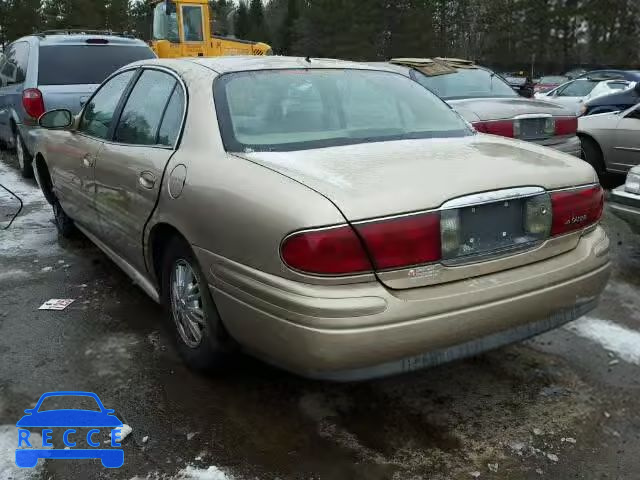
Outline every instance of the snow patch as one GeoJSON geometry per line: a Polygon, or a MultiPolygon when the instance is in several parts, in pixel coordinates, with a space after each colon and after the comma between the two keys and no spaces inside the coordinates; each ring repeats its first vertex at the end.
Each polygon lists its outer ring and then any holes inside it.
{"type": "MultiPolygon", "coordinates": [[[[18,434],[17,428],[13,425],[0,425],[0,479],[7,480],[34,480],[40,477],[41,470],[44,464],[42,460],[33,468],[26,469],[24,468],[18,468],[15,464],[15,450],[17,446],[18,434]]],[[[32,445],[41,445],[41,437],[38,433],[32,432],[29,439],[32,445]]]]}
{"type": "Polygon", "coordinates": [[[16,269],[11,269],[11,270],[0,272],[0,282],[7,280],[25,280],[29,278],[30,274],[24,270],[16,269]]]}
{"type": "Polygon", "coordinates": [[[190,465],[176,473],[175,480],[231,480],[234,478],[217,467],[211,466],[206,469],[199,469],[190,465]]]}
{"type": "Polygon", "coordinates": [[[624,327],[610,321],[591,317],[584,317],[568,325],[567,329],[571,331],[577,335],[599,344],[605,349],[616,354],[616,356],[625,361],[636,365],[640,365],[640,332],[624,327]]]}
{"type": "Polygon", "coordinates": [[[120,429],[120,436],[119,434],[120,440],[118,441],[122,442],[128,435],[132,433],[133,429],[129,425],[125,424],[123,424],[123,425],[120,429]]]}

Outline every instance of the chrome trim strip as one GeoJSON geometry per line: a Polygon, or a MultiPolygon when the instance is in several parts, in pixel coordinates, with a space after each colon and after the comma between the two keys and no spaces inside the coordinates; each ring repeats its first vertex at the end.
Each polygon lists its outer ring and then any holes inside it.
{"type": "Polygon", "coordinates": [[[630,147],[614,147],[615,150],[626,151],[634,152],[636,153],[640,153],[640,148],[630,147]]]}
{"type": "Polygon", "coordinates": [[[528,186],[530,187],[520,187],[507,189],[495,190],[463,196],[447,201],[441,206],[439,210],[447,210],[463,208],[473,206],[478,206],[486,204],[509,200],[518,199],[544,194],[547,191],[541,187],[528,186]]]}
{"type": "Polygon", "coordinates": [[[515,116],[512,118],[518,120],[523,119],[527,119],[548,118],[552,118],[553,116],[552,114],[546,113],[542,113],[538,114],[523,114],[515,116]]]}

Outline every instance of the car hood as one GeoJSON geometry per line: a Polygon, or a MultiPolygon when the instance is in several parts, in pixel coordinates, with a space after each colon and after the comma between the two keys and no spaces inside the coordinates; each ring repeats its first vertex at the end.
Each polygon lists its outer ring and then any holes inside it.
{"type": "Polygon", "coordinates": [[[520,115],[551,114],[555,116],[575,116],[575,112],[562,106],[544,100],[534,99],[528,99],[520,97],[514,97],[512,98],[479,98],[448,100],[447,103],[459,112],[466,119],[472,122],[480,120],[486,121],[486,120],[509,119],[520,115]]]}
{"type": "Polygon", "coordinates": [[[17,427],[119,427],[123,425],[121,421],[116,416],[103,413],[97,411],[79,410],[68,410],[60,409],[34,413],[23,416],[16,424],[17,427]]]}
{"type": "Polygon", "coordinates": [[[372,143],[290,152],[257,152],[237,154],[241,157],[287,176],[309,187],[332,201],[342,212],[347,219],[353,221],[438,207],[449,199],[477,192],[521,186],[540,186],[550,189],[593,183],[597,181],[594,170],[587,163],[568,155],[533,144],[490,135],[477,134],[462,138],[412,140],[372,143]]]}

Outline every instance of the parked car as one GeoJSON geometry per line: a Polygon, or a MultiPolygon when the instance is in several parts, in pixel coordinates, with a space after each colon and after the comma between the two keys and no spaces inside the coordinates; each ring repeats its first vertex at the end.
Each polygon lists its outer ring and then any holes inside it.
{"type": "Polygon", "coordinates": [[[6,48],[5,57],[0,63],[0,147],[15,148],[22,175],[29,178],[32,174],[33,141],[30,133],[37,125],[37,118],[47,110],[63,107],[77,114],[82,105],[102,81],[114,71],[130,62],[155,57],[153,52],[143,41],[113,35],[72,33],[53,31],[20,38],[6,48]]]}
{"type": "Polygon", "coordinates": [[[630,108],[640,102],[640,80],[634,84],[634,87],[617,92],[591,99],[583,104],[581,113],[585,116],[590,115],[618,111],[622,111],[630,108]]]}
{"type": "Polygon", "coordinates": [[[607,172],[625,173],[634,166],[640,164],[640,103],[633,107],[622,112],[614,112],[583,117],[579,117],[578,133],[582,141],[583,157],[601,175],[607,172]]]}
{"type": "Polygon", "coordinates": [[[593,309],[609,277],[608,238],[599,224],[604,197],[593,168],[580,160],[538,145],[477,133],[447,105],[418,83],[388,70],[345,61],[283,57],[222,57],[142,61],[117,71],[97,91],[76,119],[67,110],[54,110],[41,117],[42,133],[37,144],[36,171],[45,196],[52,204],[59,233],[68,236],[76,225],[156,300],[166,305],[182,355],[193,367],[220,366],[236,345],[268,362],[310,377],[350,380],[408,371],[473,354],[552,329],[593,309]]]}
{"type": "Polygon", "coordinates": [[[611,191],[609,199],[609,205],[614,214],[626,221],[635,232],[640,234],[640,164],[630,169],[627,175],[625,184],[611,191]]]}
{"type": "Polygon", "coordinates": [[[599,70],[595,70],[589,71],[579,76],[578,78],[584,78],[596,76],[600,78],[607,79],[622,79],[635,82],[640,81],[640,70],[631,70],[609,69],[601,69],[599,70]]]}
{"type": "Polygon", "coordinates": [[[622,79],[601,81],[596,78],[589,77],[570,81],[548,92],[535,94],[535,98],[547,100],[567,107],[575,111],[577,115],[581,115],[583,104],[595,98],[629,89],[635,87],[635,82],[631,82],[622,79]]]}
{"type": "Polygon", "coordinates": [[[564,76],[570,79],[571,80],[575,79],[588,72],[586,69],[582,68],[575,68],[565,73],[564,76]]]}
{"type": "Polygon", "coordinates": [[[532,142],[576,156],[580,156],[580,143],[576,134],[577,120],[574,112],[567,108],[547,101],[523,98],[516,93],[503,79],[490,70],[476,65],[471,62],[454,59],[393,59],[390,63],[373,65],[383,65],[413,79],[443,99],[479,131],[532,142]]]}
{"type": "Polygon", "coordinates": [[[567,82],[569,78],[565,76],[556,75],[554,76],[544,76],[540,78],[534,87],[534,93],[544,93],[557,87],[567,82]]]}

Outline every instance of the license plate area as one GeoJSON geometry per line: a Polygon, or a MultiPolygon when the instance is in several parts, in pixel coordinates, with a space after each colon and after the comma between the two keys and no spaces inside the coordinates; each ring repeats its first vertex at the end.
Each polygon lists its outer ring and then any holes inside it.
{"type": "Polygon", "coordinates": [[[515,137],[524,140],[541,140],[550,138],[553,134],[555,128],[553,118],[547,117],[542,117],[538,118],[526,118],[515,120],[515,137]]]}
{"type": "Polygon", "coordinates": [[[515,198],[445,210],[441,213],[442,251],[443,264],[451,265],[475,262],[511,254],[537,246],[549,236],[551,221],[551,208],[549,196],[545,194],[523,198],[515,198]]]}

